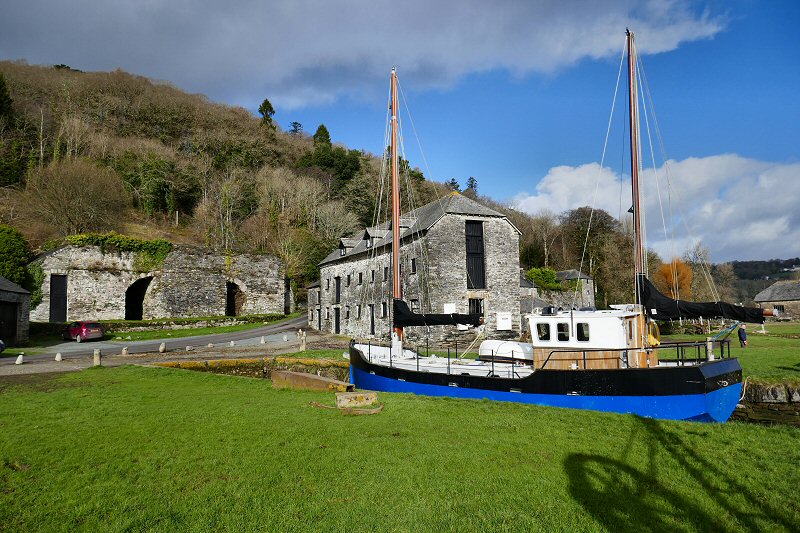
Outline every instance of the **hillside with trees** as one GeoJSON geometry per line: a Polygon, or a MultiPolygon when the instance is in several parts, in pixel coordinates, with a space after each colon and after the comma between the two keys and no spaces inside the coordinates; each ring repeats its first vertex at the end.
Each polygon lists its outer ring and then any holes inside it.
{"type": "MultiPolygon", "coordinates": [[[[293,120],[285,131],[272,120],[276,110],[266,97],[259,107],[259,118],[245,109],[209,102],[205,97],[119,70],[111,72],[81,72],[64,65],[34,67],[23,62],[0,61],[0,222],[18,229],[34,251],[44,251],[76,233],[114,231],[140,238],[160,238],[223,250],[277,254],[285,263],[296,292],[302,299],[302,286],[318,277],[317,263],[336,246],[338,239],[372,223],[378,198],[382,157],[331,143],[331,133],[324,124],[312,125],[308,136],[303,125],[293,120]]],[[[506,214],[521,232],[520,257],[521,268],[545,267],[557,270],[580,268],[596,280],[599,306],[632,300],[631,225],[604,212],[583,207],[560,214],[545,212],[530,216],[478,194],[478,178],[467,177],[464,190],[454,177],[441,184],[426,180],[423,173],[403,159],[402,166],[411,195],[417,207],[455,190],[506,214]]],[[[696,283],[704,279],[702,249],[682,259],[696,283]]],[[[729,292],[737,277],[730,265],[718,265],[709,274],[729,292]]],[[[656,272],[662,261],[650,252],[650,272],[656,272]]],[[[712,295],[692,285],[691,291],[696,300],[712,295]]]]}

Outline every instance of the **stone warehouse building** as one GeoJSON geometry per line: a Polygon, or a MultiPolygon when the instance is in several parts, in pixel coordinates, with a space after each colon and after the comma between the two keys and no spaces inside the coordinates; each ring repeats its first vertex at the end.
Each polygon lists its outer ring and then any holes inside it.
{"type": "Polygon", "coordinates": [[[774,309],[778,311],[780,317],[782,315],[789,317],[800,317],[800,281],[794,280],[786,280],[777,282],[760,292],[755,296],[754,301],[761,307],[767,309],[774,309]]]}
{"type": "MultiPolygon", "coordinates": [[[[404,299],[415,313],[481,313],[485,316],[486,335],[495,338],[515,338],[520,335],[519,232],[505,216],[456,192],[401,216],[401,266],[404,299]]],[[[348,238],[341,239],[339,247],[320,263],[320,282],[309,287],[309,328],[361,338],[389,339],[392,307],[391,256],[392,231],[389,224],[385,223],[348,238]]],[[[474,332],[464,332],[453,326],[438,326],[429,328],[406,328],[406,339],[446,341],[462,337],[467,340],[475,336],[474,332]]]]}
{"type": "Polygon", "coordinates": [[[266,255],[225,255],[190,246],[174,246],[163,262],[150,271],[141,271],[135,252],[103,252],[99,246],[76,246],[68,245],[43,255],[36,260],[43,269],[42,302],[30,312],[31,320],[38,321],[61,322],[77,320],[137,319],[283,313],[289,312],[292,300],[283,265],[277,257],[266,255]]]}
{"type": "Polygon", "coordinates": [[[29,339],[29,319],[30,293],[18,285],[0,276],[0,340],[4,341],[7,346],[25,345],[29,339]]]}

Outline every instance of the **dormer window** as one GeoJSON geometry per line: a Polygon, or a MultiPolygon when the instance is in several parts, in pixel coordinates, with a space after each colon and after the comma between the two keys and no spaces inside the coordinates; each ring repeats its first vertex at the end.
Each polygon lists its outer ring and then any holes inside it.
{"type": "Polygon", "coordinates": [[[366,248],[371,248],[373,245],[373,239],[371,236],[366,238],[366,248]]]}
{"type": "Polygon", "coordinates": [[[340,256],[344,256],[346,254],[346,250],[343,246],[341,249],[340,247],[340,256]]]}

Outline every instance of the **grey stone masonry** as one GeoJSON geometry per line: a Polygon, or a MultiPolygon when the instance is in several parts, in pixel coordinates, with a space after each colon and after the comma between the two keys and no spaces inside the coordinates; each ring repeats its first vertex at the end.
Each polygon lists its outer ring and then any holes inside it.
{"type": "Polygon", "coordinates": [[[50,317],[51,295],[50,281],[54,275],[66,275],[66,321],[126,318],[126,306],[139,305],[143,319],[158,318],[283,313],[290,307],[291,297],[281,261],[273,255],[227,255],[192,246],[178,245],[169,253],[161,266],[151,272],[138,272],[135,267],[135,254],[130,252],[105,252],[95,246],[65,246],[39,258],[45,277],[42,288],[43,300],[31,313],[31,320],[48,321],[50,317]],[[141,291],[130,290],[137,281],[141,291]]]}
{"type": "Polygon", "coordinates": [[[29,319],[30,293],[18,285],[0,276],[0,338],[9,346],[28,344],[29,336],[29,319]]]}
{"type": "MultiPolygon", "coordinates": [[[[429,204],[403,216],[400,257],[403,298],[414,311],[428,313],[469,313],[471,300],[482,305],[485,321],[485,335],[491,338],[516,338],[520,335],[519,232],[504,216],[460,195],[453,195],[445,200],[429,204]],[[468,289],[467,279],[466,221],[480,222],[483,229],[485,288],[468,289]],[[498,313],[508,314],[508,324],[498,330],[498,313]]],[[[319,288],[309,288],[309,327],[358,338],[390,339],[392,299],[391,233],[380,229],[386,225],[357,234],[358,238],[345,239],[320,266],[319,288]]],[[[429,341],[438,344],[455,344],[465,347],[475,338],[475,330],[464,330],[454,326],[405,328],[405,338],[412,343],[429,341]]]]}

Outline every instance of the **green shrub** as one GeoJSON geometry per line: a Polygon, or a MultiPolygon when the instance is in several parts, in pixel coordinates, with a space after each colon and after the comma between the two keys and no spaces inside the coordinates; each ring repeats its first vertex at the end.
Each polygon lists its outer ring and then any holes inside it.
{"type": "Polygon", "coordinates": [[[27,269],[28,287],[31,292],[30,305],[30,309],[33,309],[41,303],[43,297],[42,292],[42,286],[45,276],[44,272],[40,263],[36,262],[28,264],[27,269]]]}
{"type": "Polygon", "coordinates": [[[557,282],[555,270],[543,267],[539,268],[534,267],[527,271],[525,275],[528,280],[534,282],[538,288],[550,290],[564,290],[563,286],[557,282]]]}
{"type": "Polygon", "coordinates": [[[20,232],[11,226],[0,223],[0,275],[12,282],[21,285],[25,284],[27,277],[27,273],[26,266],[30,258],[30,251],[27,242],[20,232]]]}

